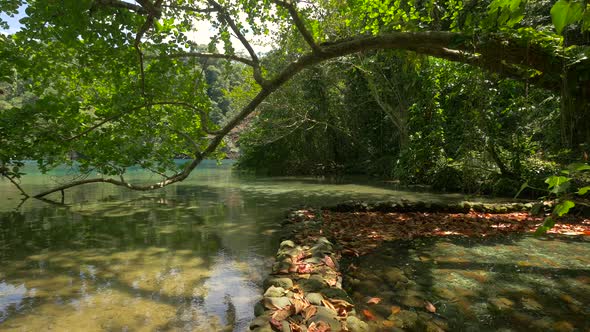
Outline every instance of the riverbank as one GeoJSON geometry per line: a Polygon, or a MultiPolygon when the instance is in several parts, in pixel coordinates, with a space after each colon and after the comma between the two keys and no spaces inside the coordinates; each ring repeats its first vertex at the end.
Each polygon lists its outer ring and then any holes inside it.
{"type": "MultiPolygon", "coordinates": [[[[479,204],[461,203],[445,205],[416,202],[376,203],[350,202],[322,210],[302,209],[290,212],[284,227],[290,240],[281,245],[275,270],[287,273],[312,272],[314,266],[299,260],[285,254],[286,244],[329,243],[332,250],[329,257],[336,263],[331,273],[338,276],[334,285],[343,290],[339,299],[345,299],[347,304],[346,314],[361,320],[351,327],[344,324],[350,331],[448,331],[467,328],[479,330],[515,329],[569,331],[586,327],[590,314],[582,304],[590,300],[590,257],[590,240],[590,219],[571,218],[562,220],[542,240],[529,236],[542,222],[542,216],[533,216],[528,211],[532,204],[479,204]],[[554,280],[564,280],[563,285],[554,280]]],[[[268,325],[280,331],[317,331],[308,321],[293,319],[275,308],[266,308],[266,317],[282,318],[286,323],[276,321],[268,325]]],[[[260,314],[258,321],[263,322],[265,316],[260,314]]],[[[323,277],[319,279],[330,280],[331,276],[323,277]]],[[[328,266],[325,260],[320,265],[328,266]]]]}

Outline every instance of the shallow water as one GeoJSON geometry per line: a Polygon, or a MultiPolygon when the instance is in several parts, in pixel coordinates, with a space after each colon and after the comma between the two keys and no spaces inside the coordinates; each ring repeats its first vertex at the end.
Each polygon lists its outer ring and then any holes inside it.
{"type": "MultiPolygon", "coordinates": [[[[348,199],[384,200],[388,199],[459,200],[459,195],[442,195],[396,190],[391,185],[355,179],[333,181],[310,178],[263,178],[244,175],[232,171],[230,161],[219,166],[214,162],[207,162],[182,183],[152,192],[135,192],[105,184],[86,185],[66,191],[63,206],[30,199],[21,204],[18,192],[7,181],[0,181],[0,331],[99,331],[122,330],[136,331],[175,330],[198,331],[244,331],[253,316],[253,305],[262,292],[261,281],[269,270],[269,264],[276,250],[281,232],[280,222],[287,208],[298,205],[320,206],[348,199]]],[[[23,180],[24,189],[33,193],[75,177],[75,170],[61,169],[44,176],[35,173],[35,166],[28,164],[25,172],[34,173],[23,180]]],[[[154,181],[158,178],[132,168],[127,177],[137,182],[154,181]]],[[[58,194],[50,197],[58,202],[62,199],[58,194]]]]}
{"type": "Polygon", "coordinates": [[[405,318],[420,317],[422,326],[429,320],[446,331],[590,331],[590,237],[555,236],[539,238],[528,235],[514,235],[509,237],[471,238],[458,237],[417,239],[413,241],[394,241],[386,243],[375,252],[360,260],[358,269],[349,273],[349,277],[345,279],[356,302],[361,304],[361,309],[370,310],[378,318],[370,324],[375,331],[385,331],[397,325],[413,325],[405,318]],[[378,305],[365,304],[367,297],[379,297],[383,299],[378,305]],[[436,308],[436,315],[426,311],[425,301],[431,302],[436,308]],[[401,313],[404,319],[397,317],[401,313]]]}

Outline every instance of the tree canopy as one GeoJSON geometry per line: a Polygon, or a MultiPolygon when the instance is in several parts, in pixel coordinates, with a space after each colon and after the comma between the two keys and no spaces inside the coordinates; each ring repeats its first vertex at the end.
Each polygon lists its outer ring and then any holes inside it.
{"type": "Polygon", "coordinates": [[[217,0],[139,0],[135,1],[109,0],[9,0],[0,2],[0,11],[11,16],[24,7],[26,14],[21,20],[22,29],[11,35],[0,36],[0,81],[14,93],[19,92],[20,102],[0,107],[0,174],[16,183],[21,174],[19,160],[36,159],[43,171],[58,165],[78,162],[83,173],[99,172],[100,176],[86,178],[33,195],[39,197],[80,184],[103,182],[138,190],[156,189],[183,180],[205,159],[218,157],[225,138],[248,117],[260,116],[257,108],[301,72],[330,60],[378,50],[395,49],[471,65],[516,81],[521,81],[561,94],[561,143],[579,156],[588,151],[590,144],[590,70],[588,36],[590,25],[590,3],[574,0],[545,1],[501,0],[480,1],[348,0],[283,1],[217,0]],[[220,99],[212,100],[211,80],[206,67],[226,61],[226,72],[240,73],[241,84],[231,111],[225,111],[222,121],[213,121],[220,99]],[[130,183],[125,178],[125,168],[137,164],[162,176],[161,182],[146,185],[130,183]],[[212,35],[208,45],[198,45],[194,36],[205,33],[212,35]],[[190,156],[191,160],[179,168],[172,160],[177,155],[190,156]],[[273,50],[262,53],[256,43],[265,39],[273,50]]]}

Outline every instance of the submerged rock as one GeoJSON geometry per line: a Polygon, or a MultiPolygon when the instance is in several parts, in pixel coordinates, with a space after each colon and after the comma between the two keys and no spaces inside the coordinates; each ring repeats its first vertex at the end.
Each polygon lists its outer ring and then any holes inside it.
{"type": "Polygon", "coordinates": [[[368,332],[369,328],[368,324],[358,318],[353,316],[349,316],[346,320],[347,327],[350,332],[368,332]]]}

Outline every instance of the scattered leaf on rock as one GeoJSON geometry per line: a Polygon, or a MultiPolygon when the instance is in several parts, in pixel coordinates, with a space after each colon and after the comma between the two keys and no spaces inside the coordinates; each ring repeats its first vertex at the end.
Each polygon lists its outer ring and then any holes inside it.
{"type": "Polygon", "coordinates": [[[436,311],[436,308],[431,302],[427,301],[425,301],[425,309],[430,312],[433,313],[437,312],[436,311]]]}
{"type": "Polygon", "coordinates": [[[371,298],[365,303],[370,304],[377,304],[381,302],[382,300],[381,298],[377,297],[373,297],[371,298]]]}
{"type": "Polygon", "coordinates": [[[374,314],[370,311],[366,309],[365,308],[362,312],[366,319],[369,320],[375,320],[376,318],[374,314]]]}
{"type": "Polygon", "coordinates": [[[317,309],[315,306],[311,305],[309,306],[303,310],[303,316],[305,320],[306,321],[310,319],[312,317],[317,313],[317,309]]]}
{"type": "Polygon", "coordinates": [[[394,315],[400,312],[401,311],[401,307],[397,306],[392,306],[391,309],[391,313],[394,315]]]}

